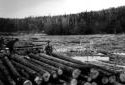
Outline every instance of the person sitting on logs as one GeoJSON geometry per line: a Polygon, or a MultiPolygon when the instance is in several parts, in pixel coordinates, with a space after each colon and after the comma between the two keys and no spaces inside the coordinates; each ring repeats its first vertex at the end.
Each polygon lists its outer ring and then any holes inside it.
{"type": "Polygon", "coordinates": [[[45,49],[46,54],[51,55],[51,54],[53,50],[53,48],[51,44],[50,46],[50,41],[48,41],[46,46],[45,49]]]}
{"type": "Polygon", "coordinates": [[[14,44],[18,41],[20,40],[17,38],[16,39],[9,41],[6,45],[7,48],[9,48],[10,53],[14,53],[15,52],[14,49],[14,44]]]}

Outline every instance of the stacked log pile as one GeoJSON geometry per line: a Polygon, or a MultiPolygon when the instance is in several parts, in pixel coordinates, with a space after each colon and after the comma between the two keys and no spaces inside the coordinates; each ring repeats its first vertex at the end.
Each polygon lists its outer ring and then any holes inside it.
{"type": "Polygon", "coordinates": [[[42,53],[30,53],[27,55],[26,56],[17,54],[10,54],[12,55],[2,54],[1,52],[0,61],[0,85],[120,85],[125,84],[125,76],[124,72],[121,72],[121,71],[106,69],[112,67],[109,65],[99,65],[95,63],[84,63],[73,59],[68,56],[58,53],[53,52],[51,55],[49,55],[42,53]]]}

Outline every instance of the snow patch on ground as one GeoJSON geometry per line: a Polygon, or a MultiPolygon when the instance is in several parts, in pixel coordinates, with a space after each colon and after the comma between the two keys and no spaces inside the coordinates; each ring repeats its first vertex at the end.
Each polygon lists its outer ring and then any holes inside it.
{"type": "Polygon", "coordinates": [[[85,56],[87,57],[83,56],[76,56],[71,58],[78,60],[79,60],[83,62],[88,61],[96,61],[100,60],[109,61],[109,57],[105,57],[95,56],[85,56]]]}

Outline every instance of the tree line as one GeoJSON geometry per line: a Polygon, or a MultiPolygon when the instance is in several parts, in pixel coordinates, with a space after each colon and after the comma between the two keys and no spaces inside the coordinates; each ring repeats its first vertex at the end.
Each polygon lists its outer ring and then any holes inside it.
{"type": "Polygon", "coordinates": [[[50,35],[74,35],[91,34],[112,34],[116,33],[116,34],[120,33],[124,33],[125,31],[125,6],[122,6],[122,7],[106,9],[106,10],[97,11],[83,12],[76,14],[63,15],[57,16],[52,16],[34,17],[29,17],[20,19],[16,18],[0,18],[0,32],[25,32],[29,33],[34,32],[44,33],[50,35]]]}

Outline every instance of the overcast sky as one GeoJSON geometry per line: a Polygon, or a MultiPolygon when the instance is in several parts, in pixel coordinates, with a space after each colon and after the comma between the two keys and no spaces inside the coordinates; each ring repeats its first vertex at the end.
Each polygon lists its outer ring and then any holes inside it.
{"type": "Polygon", "coordinates": [[[98,10],[105,9],[110,7],[114,7],[123,6],[125,5],[125,0],[0,0],[0,17],[13,18],[18,17],[16,18],[21,18],[31,16],[37,16],[52,15],[67,14],[72,13],[76,13],[83,12],[87,10],[87,11],[94,10],[98,10]]]}

